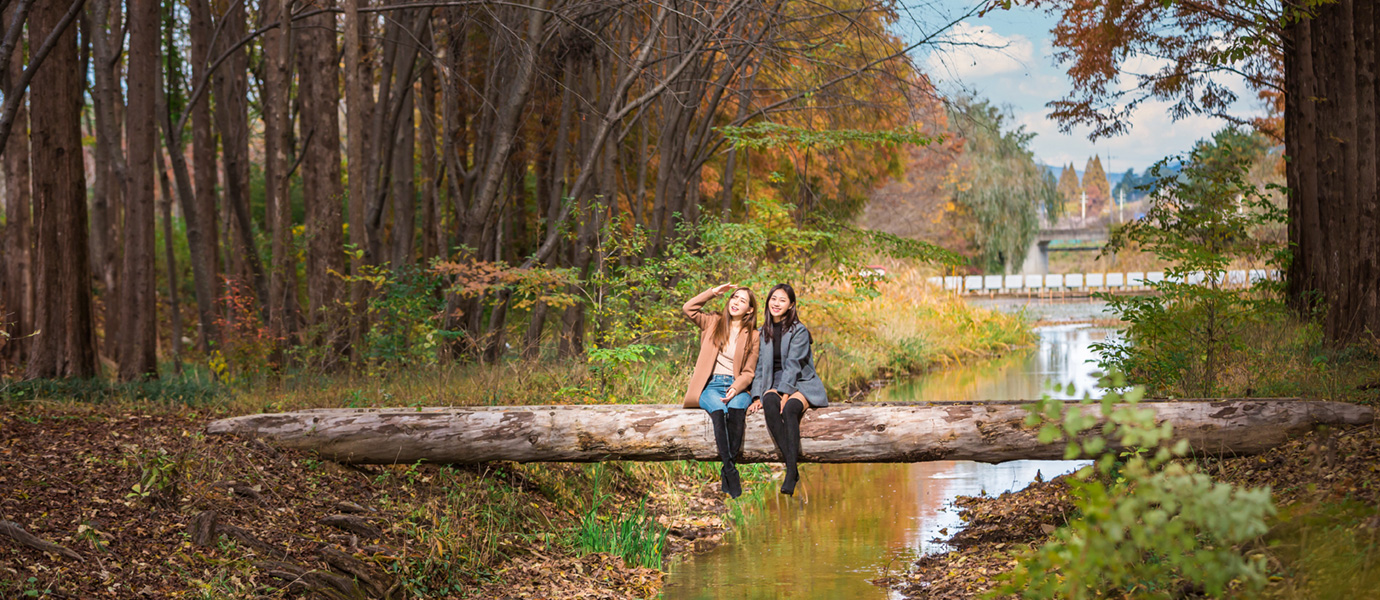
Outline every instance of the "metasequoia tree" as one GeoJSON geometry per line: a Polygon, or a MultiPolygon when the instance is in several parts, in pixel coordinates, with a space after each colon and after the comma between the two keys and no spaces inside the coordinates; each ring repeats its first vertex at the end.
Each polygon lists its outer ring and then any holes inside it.
{"type": "Polygon", "coordinates": [[[332,349],[332,362],[345,343],[343,323],[333,308],[342,288],[339,274],[344,273],[342,198],[344,193],[341,178],[340,129],[338,116],[339,94],[337,51],[333,14],[323,13],[305,20],[302,28],[296,30],[300,79],[298,87],[302,137],[305,145],[301,150],[302,189],[305,208],[307,322],[321,338],[312,342],[332,349]]]}
{"type": "Polygon", "coordinates": [[[120,340],[119,325],[122,321],[118,283],[122,256],[122,233],[121,220],[128,174],[124,145],[123,127],[125,110],[121,80],[123,72],[124,14],[120,3],[109,0],[92,0],[91,11],[93,85],[91,93],[95,127],[94,176],[91,209],[91,250],[95,272],[106,293],[105,312],[105,336],[107,352],[113,354],[120,340]]]}
{"type": "Polygon", "coordinates": [[[129,14],[130,28],[128,86],[129,91],[127,173],[124,208],[123,263],[120,286],[120,338],[117,348],[120,379],[128,381],[157,375],[156,307],[154,259],[155,194],[154,169],[156,124],[157,90],[160,86],[158,65],[160,34],[160,13],[158,0],[131,0],[129,14]]]}
{"type": "Polygon", "coordinates": [[[266,0],[260,9],[269,9],[265,17],[276,19],[280,25],[265,36],[263,41],[265,61],[265,84],[261,104],[265,118],[264,133],[266,161],[266,206],[269,227],[272,232],[271,252],[272,262],[268,302],[269,331],[281,342],[287,342],[297,331],[297,321],[300,308],[297,300],[295,251],[292,247],[292,217],[290,192],[293,145],[292,121],[290,111],[293,44],[292,12],[293,0],[266,0]]]}
{"type": "Polygon", "coordinates": [[[1064,213],[1069,214],[1079,214],[1081,197],[1083,192],[1082,185],[1072,162],[1063,167],[1057,183],[1057,189],[1064,203],[1064,213]]]}
{"type": "MultiPolygon", "coordinates": [[[[20,321],[9,335],[42,329],[47,340],[65,330],[39,320],[45,306],[64,312],[85,344],[105,335],[104,353],[125,380],[155,376],[158,337],[197,339],[190,356],[266,351],[263,362],[284,366],[301,356],[327,369],[350,357],[363,362],[385,286],[415,276],[448,278],[449,289],[434,292],[448,307],[436,320],[462,355],[493,361],[505,352],[509,320],[527,320],[524,354],[532,355],[546,329],[560,328],[562,353],[581,356],[586,340],[610,345],[608,316],[591,315],[589,299],[609,293],[608,269],[658,261],[672,248],[691,246],[706,214],[729,220],[755,218],[750,200],[770,203],[799,224],[816,214],[844,221],[859,213],[871,187],[902,170],[902,151],[874,144],[802,142],[819,131],[912,128],[920,102],[933,100],[894,29],[898,15],[889,1],[851,0],[826,4],[783,0],[644,3],[627,0],[411,1],[189,0],[183,4],[137,0],[71,0],[41,29],[37,2],[9,2],[0,51],[4,104],[0,112],[6,206],[4,291],[0,310],[20,321]],[[749,146],[730,141],[722,132],[756,123],[791,132],[787,143],[749,146]],[[90,115],[92,186],[82,180],[80,137],[65,137],[81,115],[90,115]],[[553,307],[512,281],[555,270],[550,291],[563,299],[553,307]],[[168,273],[154,275],[154,208],[163,210],[168,273]],[[61,37],[83,12],[89,61],[61,37]],[[38,276],[76,257],[87,262],[86,275],[38,276]],[[31,82],[49,95],[26,116],[23,92],[31,82]],[[91,329],[92,285],[106,311],[101,333],[91,329]],[[24,190],[49,190],[63,173],[66,195],[24,196],[24,190]],[[92,213],[47,208],[88,197],[92,213]],[[60,221],[67,231],[60,256],[49,249],[60,221]],[[473,274],[496,272],[507,278],[471,286],[473,274]],[[160,176],[153,167],[160,139],[168,159],[160,176]],[[82,106],[82,81],[90,81],[91,106],[82,106]],[[177,321],[194,298],[196,319],[177,321]],[[614,253],[609,241],[638,241],[614,253]],[[30,44],[13,43],[27,28],[30,44]]],[[[34,376],[91,375],[96,363],[91,348],[74,343],[58,347],[76,368],[29,361],[34,376]]]]}
{"type": "MultiPolygon", "coordinates": [[[[30,113],[31,164],[37,166],[31,172],[34,225],[34,262],[33,283],[35,298],[34,341],[25,376],[32,378],[91,377],[96,375],[95,333],[93,329],[86,192],[82,155],[80,123],[82,92],[75,27],[64,27],[76,13],[63,3],[45,2],[36,4],[29,19],[29,47],[42,49],[51,34],[58,32],[50,46],[47,67],[33,70],[30,94],[44,101],[33,103],[30,113]]],[[[6,101],[23,89],[9,88],[6,101]]]]}
{"type": "Polygon", "coordinates": [[[1288,289],[1291,300],[1300,308],[1326,306],[1325,330],[1332,341],[1343,342],[1380,333],[1380,235],[1380,213],[1376,171],[1380,166],[1380,149],[1375,141],[1380,130],[1380,91],[1377,87],[1376,58],[1379,14],[1371,2],[1346,0],[1315,7],[1310,13],[1291,18],[1283,34],[1285,86],[1285,114],[1286,174],[1289,191],[1289,240],[1294,252],[1289,270],[1288,289]]]}
{"type": "Polygon", "coordinates": [[[1287,2],[1116,2],[1032,0],[1029,4],[1060,12],[1061,22],[1055,30],[1056,57],[1067,64],[1075,85],[1068,98],[1051,104],[1053,115],[1067,127],[1090,125],[1094,137],[1127,132],[1131,112],[1148,100],[1173,100],[1172,115],[1209,114],[1234,122],[1249,122],[1285,143],[1291,261],[1287,274],[1287,295],[1293,306],[1306,313],[1325,308],[1324,329],[1329,340],[1341,344],[1380,330],[1380,284],[1377,280],[1377,221],[1376,166],[1380,159],[1375,141],[1380,122],[1375,70],[1377,29],[1374,3],[1351,0],[1302,0],[1287,2]],[[1276,118],[1246,119],[1229,112],[1236,97],[1216,75],[1237,75],[1275,107],[1282,97],[1283,132],[1276,118]],[[1157,59],[1164,65],[1148,73],[1128,74],[1124,61],[1146,57],[1157,59]],[[1122,77],[1135,79],[1136,86],[1119,86],[1122,77]]]}
{"type": "MultiPolygon", "coordinates": [[[[4,255],[0,268],[0,333],[5,339],[0,355],[7,362],[19,363],[26,360],[29,341],[26,337],[31,331],[34,311],[34,290],[32,274],[32,228],[29,159],[29,139],[27,135],[14,135],[7,140],[0,163],[0,174],[3,178],[4,205],[6,222],[0,242],[0,254],[4,255]]],[[[10,93],[24,94],[12,86],[22,77],[24,67],[22,45],[16,44],[0,77],[0,87],[10,93]]],[[[27,132],[29,124],[28,114],[23,103],[19,101],[15,119],[17,128],[27,132]]],[[[23,17],[13,3],[3,11],[4,30],[8,31],[15,19],[23,17]]]]}
{"type": "MultiPolygon", "coordinates": [[[[248,117],[248,65],[247,50],[238,43],[246,36],[247,22],[246,2],[239,0],[213,0],[212,11],[221,33],[215,40],[212,53],[223,63],[210,74],[216,107],[213,116],[221,141],[224,200],[222,212],[225,216],[227,239],[232,251],[226,252],[229,273],[234,277],[249,279],[259,299],[267,298],[268,288],[255,240],[255,228],[250,215],[250,131],[248,117]]],[[[198,87],[204,87],[206,79],[204,75],[198,79],[198,87]]]]}
{"type": "Polygon", "coordinates": [[[1082,180],[1082,188],[1087,197],[1087,211],[1089,216],[1099,216],[1105,214],[1110,200],[1110,187],[1105,170],[1098,155],[1093,155],[1086,163],[1082,180]]]}
{"type": "MultiPolygon", "coordinates": [[[[221,271],[217,193],[218,160],[216,138],[212,122],[211,97],[205,94],[187,109],[191,112],[194,185],[193,210],[189,212],[184,205],[189,243],[196,251],[191,253],[199,323],[198,345],[204,353],[219,340],[214,303],[221,293],[220,275],[221,271]],[[195,229],[197,241],[191,240],[195,229]]],[[[209,0],[188,0],[190,20],[188,24],[190,47],[189,59],[193,81],[204,79],[213,56],[212,44],[215,31],[209,0]]]]}

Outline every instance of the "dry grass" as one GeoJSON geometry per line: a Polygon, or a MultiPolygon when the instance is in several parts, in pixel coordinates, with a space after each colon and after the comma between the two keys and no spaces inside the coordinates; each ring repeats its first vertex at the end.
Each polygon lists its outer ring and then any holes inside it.
{"type": "MultiPolygon", "coordinates": [[[[629,362],[600,373],[582,359],[525,360],[515,357],[493,364],[446,362],[433,366],[385,370],[373,375],[300,372],[224,386],[215,384],[212,375],[189,364],[185,376],[144,384],[123,385],[95,382],[0,382],[0,400],[51,405],[97,403],[133,411],[181,411],[190,406],[215,415],[274,412],[307,408],[639,403],[656,404],[679,403],[692,369],[696,346],[693,328],[687,323],[679,333],[658,344],[656,354],[642,362],[629,362]]],[[[816,365],[834,397],[847,397],[869,387],[869,383],[997,355],[1032,342],[1028,325],[1020,317],[975,307],[925,283],[926,272],[896,262],[871,297],[843,283],[800,290],[802,318],[814,333],[816,365]]]]}

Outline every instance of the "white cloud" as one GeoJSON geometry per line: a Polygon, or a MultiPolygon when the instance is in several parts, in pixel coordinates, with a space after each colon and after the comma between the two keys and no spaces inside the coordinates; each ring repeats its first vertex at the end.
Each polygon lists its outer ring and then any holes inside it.
{"type": "Polygon", "coordinates": [[[1034,57],[1034,47],[1029,39],[1021,35],[1004,36],[995,32],[990,26],[972,24],[965,21],[957,24],[929,56],[926,62],[927,71],[944,79],[968,80],[1002,74],[1029,71],[1034,57]]]}
{"type": "Polygon", "coordinates": [[[1101,139],[1094,143],[1087,139],[1088,128],[1080,127],[1067,134],[1059,132],[1057,124],[1046,117],[1045,110],[1016,114],[1016,121],[1038,136],[1030,143],[1038,161],[1053,165],[1073,164],[1080,170],[1094,153],[1102,156],[1104,165],[1109,171],[1119,173],[1134,167],[1139,173],[1166,156],[1188,151],[1196,141],[1208,137],[1227,124],[1224,120],[1196,114],[1174,122],[1169,114],[1170,102],[1149,101],[1143,104],[1131,116],[1128,134],[1108,139],[1101,139]]]}

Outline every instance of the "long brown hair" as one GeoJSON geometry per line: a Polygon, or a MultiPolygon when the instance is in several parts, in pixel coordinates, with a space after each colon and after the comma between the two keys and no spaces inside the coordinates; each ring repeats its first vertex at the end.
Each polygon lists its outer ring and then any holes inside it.
{"type": "Polygon", "coordinates": [[[789,284],[781,283],[773,287],[769,292],[767,299],[768,303],[772,295],[779,290],[785,293],[790,303],[790,307],[783,315],[779,323],[773,321],[772,317],[768,316],[761,330],[761,334],[770,336],[774,344],[779,345],[783,333],[799,323],[796,294],[793,288],[789,284]]]}
{"type": "Polygon", "coordinates": [[[749,331],[756,328],[757,308],[756,298],[751,289],[744,287],[739,287],[730,294],[721,312],[721,317],[717,322],[711,336],[711,340],[715,347],[721,350],[728,342],[730,323],[729,304],[738,291],[746,291],[748,300],[748,309],[740,318],[741,326],[749,331]]]}

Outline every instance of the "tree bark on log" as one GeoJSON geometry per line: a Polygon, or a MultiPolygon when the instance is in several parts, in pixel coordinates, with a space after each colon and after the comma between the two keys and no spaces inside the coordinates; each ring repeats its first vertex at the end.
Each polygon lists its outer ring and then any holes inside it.
{"type": "MultiPolygon", "coordinates": [[[[422,460],[439,463],[473,463],[490,461],[549,462],[709,460],[717,460],[711,425],[704,412],[665,405],[556,406],[375,409],[323,409],[286,413],[249,415],[216,421],[208,425],[208,433],[268,437],[285,446],[318,451],[322,456],[339,462],[362,464],[402,464],[422,460]]],[[[1064,444],[1039,444],[1036,429],[1024,426],[1028,403],[991,403],[965,404],[860,403],[808,411],[801,425],[802,462],[920,462],[942,460],[1002,461],[1063,458],[1064,444]]],[[[1374,420],[1372,408],[1344,403],[1289,400],[1214,400],[1140,403],[1157,411],[1158,419],[1172,423],[1178,436],[1189,440],[1196,455],[1248,455],[1262,452],[1321,425],[1364,425],[1374,420]]],[[[750,417],[741,462],[775,462],[778,458],[762,419],[750,417]]]]}

